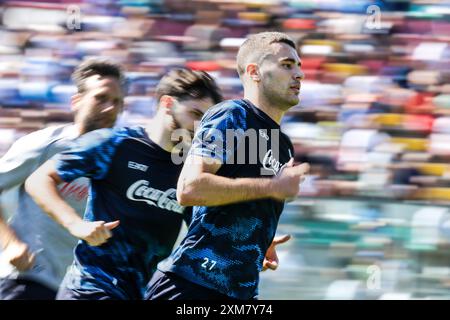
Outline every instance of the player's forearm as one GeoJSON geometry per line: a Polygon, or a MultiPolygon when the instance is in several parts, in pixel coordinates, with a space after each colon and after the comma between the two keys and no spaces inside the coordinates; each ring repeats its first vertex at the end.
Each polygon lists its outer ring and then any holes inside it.
{"type": "Polygon", "coordinates": [[[58,181],[56,181],[50,176],[38,170],[34,173],[26,180],[25,187],[26,190],[37,204],[53,219],[67,229],[70,230],[70,226],[81,219],[73,208],[68,204],[65,201],[61,196],[57,188],[58,181]]]}
{"type": "Polygon", "coordinates": [[[268,178],[239,178],[235,179],[227,178],[208,173],[202,173],[194,179],[190,181],[184,181],[178,193],[178,200],[182,206],[214,206],[225,205],[238,202],[255,200],[272,197],[272,179],[268,178]]]}

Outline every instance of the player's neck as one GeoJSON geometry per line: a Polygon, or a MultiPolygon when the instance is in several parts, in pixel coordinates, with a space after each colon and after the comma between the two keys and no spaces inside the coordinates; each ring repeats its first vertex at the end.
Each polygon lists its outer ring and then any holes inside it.
{"type": "Polygon", "coordinates": [[[244,94],[244,98],[248,100],[254,104],[257,108],[261,110],[277,123],[280,124],[285,111],[281,110],[282,109],[275,108],[263,97],[255,92],[256,93],[246,93],[244,94]]]}
{"type": "Polygon", "coordinates": [[[171,140],[172,129],[166,127],[165,122],[161,114],[157,113],[157,115],[150,121],[146,127],[147,134],[152,141],[158,145],[163,149],[169,152],[171,152],[174,146],[174,144],[171,140]]]}
{"type": "Polygon", "coordinates": [[[79,136],[83,135],[83,134],[87,133],[85,126],[80,123],[74,122],[72,127],[71,130],[73,130],[74,136],[78,137],[79,136]]]}

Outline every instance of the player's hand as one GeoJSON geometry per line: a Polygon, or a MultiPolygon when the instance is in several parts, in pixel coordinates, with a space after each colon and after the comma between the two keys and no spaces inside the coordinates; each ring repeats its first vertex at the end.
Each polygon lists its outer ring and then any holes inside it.
{"type": "Polygon", "coordinates": [[[105,243],[108,239],[112,237],[112,233],[111,231],[119,225],[120,221],[118,220],[111,222],[105,223],[105,221],[95,221],[93,222],[81,220],[70,226],[69,230],[71,234],[78,238],[86,241],[89,245],[94,246],[99,246],[105,243]]]}
{"type": "Polygon", "coordinates": [[[273,198],[284,201],[285,199],[292,198],[297,196],[300,190],[300,183],[304,180],[305,176],[309,171],[310,167],[308,163],[303,163],[299,165],[294,166],[293,158],[288,162],[288,163],[277,176],[273,178],[272,183],[271,193],[273,198]]]}
{"type": "Polygon", "coordinates": [[[291,238],[291,235],[282,235],[284,236],[279,236],[274,238],[272,243],[268,249],[267,249],[265,257],[263,263],[262,271],[264,271],[268,269],[275,270],[278,268],[279,260],[276,251],[275,246],[286,242],[291,238]]]}
{"type": "Polygon", "coordinates": [[[29,270],[33,266],[35,259],[35,254],[31,253],[27,244],[22,242],[19,240],[11,240],[6,246],[3,251],[2,254],[6,261],[8,262],[21,272],[29,270]]]}

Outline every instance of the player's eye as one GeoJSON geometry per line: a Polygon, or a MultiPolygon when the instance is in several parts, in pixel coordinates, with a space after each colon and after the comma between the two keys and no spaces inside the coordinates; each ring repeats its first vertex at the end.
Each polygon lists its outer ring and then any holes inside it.
{"type": "Polygon", "coordinates": [[[108,98],[104,95],[98,95],[95,97],[98,102],[102,103],[106,101],[107,99],[108,98]]]}
{"type": "Polygon", "coordinates": [[[122,105],[122,100],[118,98],[115,98],[113,102],[115,106],[119,106],[122,105]]]}
{"type": "Polygon", "coordinates": [[[190,113],[194,116],[200,118],[203,116],[203,112],[197,111],[198,110],[194,110],[190,113]]]}

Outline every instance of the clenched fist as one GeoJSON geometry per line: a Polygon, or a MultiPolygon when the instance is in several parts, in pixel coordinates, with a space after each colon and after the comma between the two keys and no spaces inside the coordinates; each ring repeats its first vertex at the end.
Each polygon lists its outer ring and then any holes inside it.
{"type": "Polygon", "coordinates": [[[277,176],[273,178],[272,183],[271,191],[272,197],[278,200],[284,201],[285,199],[292,198],[298,195],[300,188],[300,184],[304,179],[305,175],[309,172],[310,167],[308,163],[303,163],[299,165],[294,166],[292,158],[277,176]]]}
{"type": "Polygon", "coordinates": [[[31,253],[27,244],[17,240],[13,240],[8,243],[4,249],[2,254],[6,261],[8,262],[21,272],[29,270],[33,266],[35,258],[35,254],[31,253]]]}

